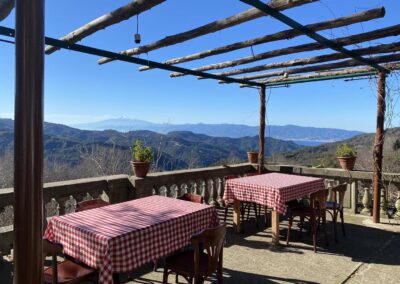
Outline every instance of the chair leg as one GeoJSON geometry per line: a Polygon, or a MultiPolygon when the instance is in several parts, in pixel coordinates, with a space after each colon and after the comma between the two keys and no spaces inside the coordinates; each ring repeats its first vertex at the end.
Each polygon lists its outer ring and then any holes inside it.
{"type": "Polygon", "coordinates": [[[332,221],[334,234],[334,241],[337,242],[338,242],[337,233],[337,213],[336,209],[333,213],[332,217],[332,221]]]}
{"type": "Polygon", "coordinates": [[[344,237],[346,237],[345,230],[344,222],[344,218],[343,209],[340,210],[340,215],[342,228],[342,232],[344,237]]]}
{"type": "Polygon", "coordinates": [[[313,240],[314,252],[318,251],[316,249],[316,232],[317,228],[316,219],[315,215],[312,215],[310,219],[310,223],[312,235],[313,240]]]}
{"type": "Polygon", "coordinates": [[[304,216],[300,216],[300,226],[299,239],[303,238],[302,237],[302,233],[304,225],[304,216]]]}
{"type": "Polygon", "coordinates": [[[217,271],[217,282],[218,284],[222,284],[223,282],[223,281],[222,266],[221,268],[219,264],[217,271]]]}
{"type": "Polygon", "coordinates": [[[163,278],[163,284],[167,284],[168,282],[168,273],[169,275],[167,267],[164,267],[163,278]]]}
{"type": "Polygon", "coordinates": [[[250,218],[251,203],[250,203],[246,206],[247,208],[247,216],[246,220],[248,221],[250,218]]]}
{"type": "Polygon", "coordinates": [[[180,275],[176,274],[175,279],[175,283],[179,283],[179,276],[180,275]]]}
{"type": "Polygon", "coordinates": [[[289,223],[287,233],[287,238],[286,242],[287,240],[287,245],[289,244],[290,240],[290,234],[293,221],[293,217],[291,216],[289,216],[289,223]]]}
{"type": "Polygon", "coordinates": [[[325,241],[325,242],[328,247],[329,243],[327,233],[326,215],[326,213],[324,210],[323,214],[322,219],[324,231],[325,241]]]}
{"type": "Polygon", "coordinates": [[[259,215],[258,217],[259,213],[258,215],[257,204],[255,203],[253,203],[254,211],[255,212],[256,226],[257,230],[259,227],[259,215]]]}
{"type": "Polygon", "coordinates": [[[229,207],[229,204],[226,204],[225,208],[224,217],[224,224],[226,224],[228,211],[229,207]]]}

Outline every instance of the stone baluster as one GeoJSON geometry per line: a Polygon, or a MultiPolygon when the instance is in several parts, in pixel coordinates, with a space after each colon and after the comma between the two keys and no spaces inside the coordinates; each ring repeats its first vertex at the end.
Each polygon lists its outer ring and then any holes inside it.
{"type": "Polygon", "coordinates": [[[386,199],[387,193],[386,187],[384,187],[381,189],[380,204],[380,215],[382,216],[386,216],[387,214],[387,197],[386,199]]]}
{"type": "Polygon", "coordinates": [[[217,178],[217,182],[218,186],[217,191],[217,204],[220,206],[218,207],[223,207],[224,203],[223,202],[223,178],[219,177],[221,178],[217,178]]]}
{"type": "Polygon", "coordinates": [[[371,214],[371,198],[370,189],[369,187],[365,187],[364,189],[364,193],[362,201],[363,207],[363,208],[360,213],[361,214],[370,216],[371,214]]]}
{"type": "Polygon", "coordinates": [[[77,203],[77,202],[71,194],[68,199],[64,204],[65,209],[64,214],[68,213],[75,212],[76,207],[77,203]]]}
{"type": "Polygon", "coordinates": [[[397,199],[395,203],[396,212],[395,213],[394,218],[396,219],[400,219],[400,190],[398,187],[398,192],[397,199]]]}
{"type": "Polygon", "coordinates": [[[198,185],[196,181],[193,181],[193,193],[195,194],[199,194],[198,189],[198,185]]]}
{"type": "Polygon", "coordinates": [[[208,189],[209,194],[208,203],[209,204],[213,206],[216,206],[215,195],[215,185],[214,178],[213,180],[212,178],[208,180],[209,190],[208,189]]]}
{"type": "Polygon", "coordinates": [[[89,194],[91,193],[86,193],[86,195],[81,199],[84,201],[91,200],[95,199],[89,194]]]}
{"type": "Polygon", "coordinates": [[[189,189],[188,190],[188,186],[187,183],[182,183],[180,189],[181,195],[186,194],[187,194],[189,189]]]}
{"type": "Polygon", "coordinates": [[[178,198],[180,195],[179,187],[175,184],[174,184],[170,186],[170,196],[174,198],[178,198]]]}
{"type": "Polygon", "coordinates": [[[205,203],[207,202],[207,200],[205,196],[206,194],[207,185],[205,181],[206,180],[200,180],[200,195],[202,196],[205,203]]]}

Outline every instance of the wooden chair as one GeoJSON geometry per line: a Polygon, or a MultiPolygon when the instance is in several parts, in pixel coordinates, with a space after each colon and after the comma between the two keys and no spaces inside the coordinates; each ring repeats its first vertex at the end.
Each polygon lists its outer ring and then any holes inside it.
{"type": "Polygon", "coordinates": [[[199,195],[192,193],[186,193],[181,196],[176,199],[178,199],[187,201],[195,203],[203,203],[203,197],[200,195],[199,195]]]}
{"type": "Polygon", "coordinates": [[[83,281],[89,281],[93,279],[97,279],[97,272],[93,269],[74,262],[70,260],[65,260],[61,262],[57,263],[57,256],[62,254],[63,248],[61,244],[53,243],[45,239],[43,242],[43,249],[44,255],[51,255],[52,259],[51,267],[45,267],[44,272],[44,283],[49,284],[55,284],[59,283],[68,284],[75,284],[80,283],[83,281]]]}
{"type": "Polygon", "coordinates": [[[337,230],[336,226],[338,214],[340,217],[343,236],[345,237],[344,217],[343,210],[343,204],[345,193],[347,189],[347,185],[348,184],[344,183],[331,188],[330,188],[332,196],[333,196],[333,201],[329,201],[327,202],[327,206],[326,208],[328,213],[331,215],[332,219],[333,226],[334,232],[334,239],[336,243],[337,241],[337,230]]]}
{"type": "Polygon", "coordinates": [[[226,232],[225,226],[221,225],[214,228],[206,229],[199,233],[192,236],[190,240],[194,247],[194,251],[184,251],[168,257],[166,258],[163,277],[163,282],[164,284],[168,283],[168,277],[170,273],[176,273],[176,283],[178,283],[178,275],[182,276],[190,283],[198,284],[202,283],[211,275],[215,272],[217,272],[218,283],[222,283],[223,253],[223,248],[226,232]]]}
{"type": "Polygon", "coordinates": [[[310,222],[312,236],[313,240],[314,252],[316,252],[317,234],[317,226],[320,222],[316,220],[322,220],[322,224],[324,229],[324,234],[326,245],[329,244],[327,236],[326,221],[326,212],[327,198],[329,193],[329,189],[323,189],[319,191],[310,195],[310,205],[301,207],[302,206],[289,207],[288,210],[289,220],[289,224],[287,234],[287,243],[289,245],[291,228],[295,217],[300,217],[300,236],[301,238],[304,221],[305,218],[308,218],[310,222]]]}
{"type": "Polygon", "coordinates": [[[98,199],[88,200],[80,202],[77,205],[75,212],[78,212],[96,208],[103,207],[111,204],[99,198],[98,199]]]}

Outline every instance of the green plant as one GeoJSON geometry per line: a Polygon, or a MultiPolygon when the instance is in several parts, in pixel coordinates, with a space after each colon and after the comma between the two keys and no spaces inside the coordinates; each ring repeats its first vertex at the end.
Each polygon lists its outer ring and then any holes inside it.
{"type": "Polygon", "coordinates": [[[153,152],[151,147],[143,147],[143,143],[141,140],[137,139],[136,141],[135,139],[132,156],[133,161],[146,162],[150,162],[150,164],[153,160],[153,152]]]}
{"type": "Polygon", "coordinates": [[[356,157],[357,154],[355,150],[354,150],[347,144],[342,144],[338,146],[336,150],[336,156],[339,157],[356,157]]]}

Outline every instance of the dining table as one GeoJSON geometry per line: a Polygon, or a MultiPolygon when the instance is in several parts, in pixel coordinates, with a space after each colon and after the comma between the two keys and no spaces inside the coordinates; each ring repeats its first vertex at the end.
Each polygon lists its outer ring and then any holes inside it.
{"type": "Polygon", "coordinates": [[[223,200],[227,203],[233,203],[233,221],[234,227],[237,232],[241,232],[240,207],[240,202],[246,202],[255,203],[264,206],[267,213],[267,208],[272,208],[271,220],[272,242],[279,245],[279,225],[280,215],[286,213],[287,207],[287,202],[299,199],[325,188],[324,180],[320,178],[290,174],[274,173],[275,172],[236,178],[226,180],[223,200]]]}
{"type": "Polygon", "coordinates": [[[217,212],[213,206],[185,201],[167,197],[154,195],[149,197],[142,198],[79,212],[71,213],[51,218],[45,231],[44,238],[62,245],[65,254],[99,271],[98,283],[113,283],[113,275],[125,272],[131,272],[135,269],[147,263],[155,261],[188,245],[191,236],[206,228],[213,227],[219,224],[217,212]]]}

